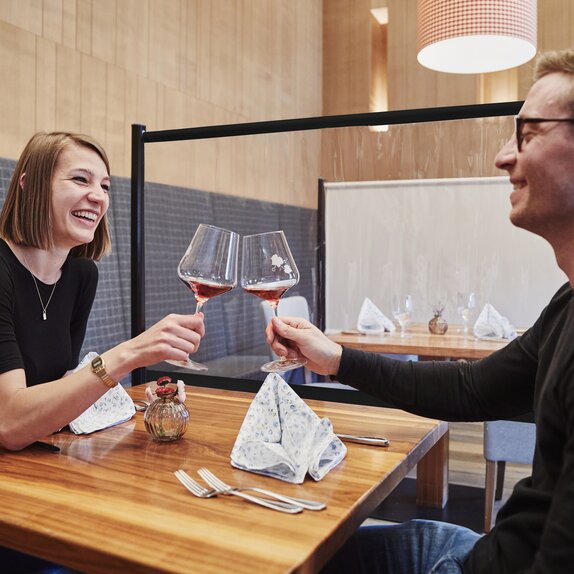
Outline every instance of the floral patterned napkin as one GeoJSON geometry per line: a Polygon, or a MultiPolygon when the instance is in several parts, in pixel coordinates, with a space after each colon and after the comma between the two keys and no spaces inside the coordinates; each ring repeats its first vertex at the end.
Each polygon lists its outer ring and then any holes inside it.
{"type": "MultiPolygon", "coordinates": [[[[109,390],[85,411],[69,424],[70,429],[76,434],[87,434],[113,426],[124,422],[132,418],[136,411],[132,400],[120,384],[119,384],[109,390]]],[[[98,355],[94,352],[89,352],[82,360],[74,372],[83,367],[90,361],[98,355]]]]}
{"type": "Polygon", "coordinates": [[[328,418],[320,419],[279,375],[271,372],[266,379],[250,406],[241,427],[231,454],[231,465],[237,468],[269,476],[293,483],[302,483],[307,473],[316,481],[320,480],[346,456],[347,448],[334,433],[331,423],[328,418]]]}

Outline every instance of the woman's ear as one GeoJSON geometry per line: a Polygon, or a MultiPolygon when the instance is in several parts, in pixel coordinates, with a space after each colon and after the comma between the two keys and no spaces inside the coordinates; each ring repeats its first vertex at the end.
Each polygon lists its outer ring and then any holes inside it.
{"type": "Polygon", "coordinates": [[[25,172],[20,176],[19,183],[21,190],[24,190],[24,183],[26,174],[25,172]]]}

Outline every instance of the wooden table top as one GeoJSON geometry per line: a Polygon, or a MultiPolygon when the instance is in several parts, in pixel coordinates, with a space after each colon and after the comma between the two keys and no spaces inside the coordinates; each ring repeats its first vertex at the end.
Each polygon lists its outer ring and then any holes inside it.
{"type": "MultiPolygon", "coordinates": [[[[398,410],[311,400],[306,401],[319,416],[329,417],[338,433],[383,435],[391,439],[391,447],[383,448],[347,443],[348,453],[344,461],[317,483],[309,478],[300,486],[234,469],[230,464],[230,452],[252,397],[251,393],[188,386],[187,405],[190,412],[189,428],[183,438],[173,443],[157,443],[145,431],[142,412],[127,423],[89,435],[76,436],[66,430],[45,439],[61,448],[57,454],[30,447],[19,452],[0,451],[0,544],[91,573],[128,572],[132,573],[317,572],[376,506],[380,504],[415,464],[438,443],[447,438],[448,424],[416,416],[398,410]],[[320,512],[305,511],[296,515],[281,514],[230,496],[202,500],[188,493],[172,474],[181,467],[194,476],[198,467],[205,466],[233,485],[258,485],[291,495],[324,501],[328,508],[320,512]]],[[[143,398],[143,386],[127,389],[133,398],[143,398]]]]}
{"type": "Polygon", "coordinates": [[[415,324],[408,327],[407,332],[407,337],[402,338],[398,330],[394,332],[380,335],[364,335],[358,332],[348,331],[328,333],[329,338],[344,346],[379,353],[402,354],[410,354],[436,358],[463,359],[479,359],[485,357],[507,345],[509,341],[502,339],[491,340],[477,339],[471,333],[465,338],[459,325],[450,325],[446,334],[442,335],[431,334],[425,324],[415,324]]]}

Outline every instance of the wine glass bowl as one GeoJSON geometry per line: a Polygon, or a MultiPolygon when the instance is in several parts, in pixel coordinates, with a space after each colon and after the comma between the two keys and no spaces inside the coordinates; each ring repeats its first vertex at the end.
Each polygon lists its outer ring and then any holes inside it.
{"type": "Polygon", "coordinates": [[[406,329],[412,317],[413,308],[412,297],[408,294],[403,295],[394,295],[393,298],[392,312],[395,319],[398,323],[400,328],[400,338],[407,338],[406,329]]]}
{"type": "Polygon", "coordinates": [[[457,292],[457,311],[463,322],[463,334],[466,339],[468,336],[468,325],[471,318],[471,314],[475,307],[475,296],[474,292],[457,292]]]}
{"type": "MultiPolygon", "coordinates": [[[[200,312],[207,301],[234,288],[237,283],[237,266],[239,237],[237,233],[206,224],[200,224],[177,268],[178,278],[193,292],[196,303],[196,313],[200,312]]],[[[171,364],[193,370],[207,370],[207,367],[188,358],[187,361],[165,361],[171,364]]]]}
{"type": "MultiPolygon", "coordinates": [[[[243,237],[241,285],[243,290],[267,302],[273,310],[275,316],[277,316],[277,308],[280,300],[287,290],[299,283],[299,273],[283,231],[275,231],[251,235],[243,237]]],[[[288,359],[284,356],[277,360],[262,365],[261,370],[265,372],[285,372],[305,365],[306,361],[299,359],[288,359]]]]}

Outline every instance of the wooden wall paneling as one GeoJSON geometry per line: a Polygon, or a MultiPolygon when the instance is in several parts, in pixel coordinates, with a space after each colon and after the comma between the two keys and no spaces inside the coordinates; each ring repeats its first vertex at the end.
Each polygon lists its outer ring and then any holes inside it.
{"type": "Polygon", "coordinates": [[[149,78],[156,81],[160,84],[176,89],[179,87],[179,49],[181,44],[180,37],[182,24],[180,20],[181,6],[180,0],[172,0],[168,2],[161,0],[149,0],[149,78]]]}
{"type": "MultiPolygon", "coordinates": [[[[111,64],[115,64],[117,29],[117,4],[118,0],[96,0],[98,8],[92,11],[92,42],[91,55],[94,57],[111,64]]],[[[123,1],[119,0],[119,4],[123,1]]]]}
{"type": "MultiPolygon", "coordinates": [[[[137,74],[131,71],[124,70],[125,80],[124,98],[125,120],[125,125],[123,130],[124,138],[124,153],[125,161],[123,165],[116,165],[112,166],[113,174],[120,175],[131,176],[131,128],[132,124],[138,124],[145,123],[139,117],[137,112],[138,102],[138,78],[137,74]]],[[[147,124],[146,129],[152,129],[147,124]]]]}
{"type": "MultiPolygon", "coordinates": [[[[296,79],[298,62],[304,68],[305,61],[298,46],[297,37],[299,20],[297,16],[297,8],[296,3],[290,5],[283,2],[277,6],[276,28],[278,45],[277,56],[277,63],[279,67],[278,88],[278,101],[279,107],[277,117],[282,118],[291,117],[296,106],[297,86],[296,79]]],[[[310,82],[309,89],[312,89],[311,76],[307,76],[310,82]]],[[[304,109],[300,109],[301,115],[305,115],[304,109]]],[[[300,48],[305,49],[306,45],[300,48]]]]}
{"type": "Polygon", "coordinates": [[[63,0],[62,13],[62,44],[67,47],[72,48],[76,48],[76,35],[77,29],[76,25],[77,15],[77,5],[76,0],[63,0]]]}
{"type": "Polygon", "coordinates": [[[58,43],[62,43],[63,25],[63,0],[50,0],[43,2],[42,19],[42,36],[47,39],[52,40],[58,43]]]}
{"type": "Polygon", "coordinates": [[[56,88],[57,70],[56,43],[51,40],[36,36],[36,52],[35,56],[36,70],[35,110],[36,114],[35,125],[35,131],[53,131],[56,127],[56,88]]]}
{"type": "Polygon", "coordinates": [[[92,44],[92,0],[77,0],[76,21],[76,50],[89,55],[91,54],[92,44]]]}
{"type": "Polygon", "coordinates": [[[126,173],[131,159],[131,153],[126,157],[125,140],[129,135],[128,125],[126,119],[126,72],[116,66],[109,64],[106,67],[106,84],[105,99],[106,109],[105,132],[106,136],[105,143],[105,148],[112,165],[113,173],[126,173]]]}
{"type": "Polygon", "coordinates": [[[27,141],[34,132],[35,120],[36,64],[35,65],[36,49],[35,35],[15,26],[0,21],[0,74],[2,78],[2,84],[0,88],[0,109],[2,109],[2,136],[0,140],[0,156],[10,158],[17,158],[27,141]]]}
{"type": "Polygon", "coordinates": [[[199,30],[199,13],[198,2],[195,0],[186,0],[182,5],[182,19],[185,11],[185,27],[182,31],[182,40],[184,43],[182,50],[182,69],[180,75],[180,89],[190,96],[197,96],[199,44],[200,37],[199,30]]]}
{"type": "Polygon", "coordinates": [[[241,85],[243,48],[241,44],[241,35],[238,29],[238,15],[241,10],[241,3],[229,3],[224,0],[213,0],[211,12],[209,46],[209,59],[211,68],[210,79],[210,100],[214,105],[219,106],[223,109],[236,113],[240,112],[240,103],[237,98],[241,85]]]}
{"type": "Polygon", "coordinates": [[[42,35],[42,0],[2,0],[0,3],[0,20],[6,22],[22,29],[38,35],[42,35]]]}
{"type": "Polygon", "coordinates": [[[211,102],[211,76],[212,68],[210,58],[210,37],[211,15],[212,3],[208,0],[199,0],[197,14],[197,31],[198,39],[197,43],[198,49],[197,69],[198,79],[196,95],[198,99],[207,102],[211,102]]]}
{"type": "Polygon", "coordinates": [[[81,131],[81,106],[82,96],[81,73],[82,68],[81,61],[82,56],[80,52],[64,46],[56,46],[56,125],[58,130],[81,131]]]}
{"type": "Polygon", "coordinates": [[[395,110],[409,108],[409,103],[403,101],[403,94],[407,94],[407,78],[403,71],[404,66],[407,59],[407,46],[403,39],[407,37],[408,23],[408,15],[403,9],[403,1],[388,0],[388,6],[389,22],[387,28],[387,44],[388,110],[395,110]]]}
{"type": "Polygon", "coordinates": [[[296,21],[297,31],[294,50],[297,56],[295,63],[295,73],[293,77],[295,84],[295,92],[296,98],[293,102],[294,107],[289,117],[306,116],[317,116],[323,113],[322,103],[323,77],[323,40],[321,31],[323,30],[323,14],[321,1],[311,3],[306,0],[299,0],[296,13],[296,21]]]}
{"type": "Polygon", "coordinates": [[[271,38],[275,38],[279,31],[270,26],[270,5],[256,0],[243,4],[245,10],[241,13],[242,31],[242,38],[241,42],[243,47],[241,88],[239,113],[245,118],[251,118],[252,122],[272,118],[272,101],[273,92],[269,92],[272,76],[272,50],[270,44],[271,38]]]}
{"type": "Polygon", "coordinates": [[[149,0],[120,0],[117,5],[117,14],[116,25],[117,29],[115,62],[117,66],[131,72],[144,76],[148,76],[149,50],[149,0]]]}
{"type": "Polygon", "coordinates": [[[323,29],[324,36],[323,47],[323,68],[324,72],[323,91],[323,107],[325,115],[368,112],[370,93],[370,0],[324,0],[323,29]]]}
{"type": "Polygon", "coordinates": [[[574,38],[573,36],[574,24],[574,13],[571,0],[538,0],[538,50],[554,50],[572,47],[574,38]]]}
{"type": "MultiPolygon", "coordinates": [[[[188,99],[182,92],[158,84],[157,95],[157,122],[161,129],[175,129],[186,126],[189,124],[188,99]]],[[[162,183],[177,185],[177,182],[189,181],[189,159],[184,141],[164,143],[147,144],[147,149],[151,146],[158,147],[154,152],[155,160],[162,165],[171,165],[169,173],[164,176],[162,183]]]]}
{"type": "Polygon", "coordinates": [[[107,114],[106,103],[107,83],[106,64],[100,60],[84,54],[81,57],[81,131],[91,135],[103,144],[106,140],[106,118],[107,114]]]}

